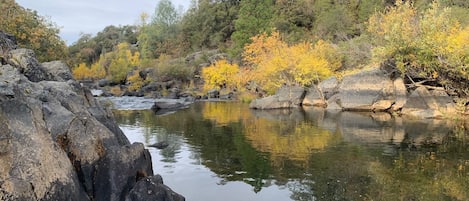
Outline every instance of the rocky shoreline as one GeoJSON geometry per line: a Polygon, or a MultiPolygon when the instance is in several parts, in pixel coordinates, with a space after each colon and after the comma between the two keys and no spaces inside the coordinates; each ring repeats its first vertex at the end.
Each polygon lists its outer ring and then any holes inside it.
{"type": "Polygon", "coordinates": [[[160,176],[154,175],[150,155],[141,143],[130,143],[113,119],[112,113],[97,102],[89,90],[73,79],[68,67],[60,61],[39,64],[32,50],[18,49],[13,36],[0,32],[0,119],[2,130],[0,134],[0,200],[113,200],[172,200],[177,201],[186,199],[164,185],[160,176]]]}
{"type": "Polygon", "coordinates": [[[377,68],[359,72],[345,76],[340,80],[334,77],[323,81],[317,85],[307,88],[296,86],[286,86],[279,89],[275,95],[256,100],[250,104],[250,108],[257,109],[271,109],[301,107],[323,107],[327,110],[337,111],[382,112],[386,112],[423,119],[430,118],[443,118],[467,111],[466,106],[458,111],[456,101],[447,93],[443,87],[420,84],[406,84],[403,78],[394,76],[389,72],[383,69],[377,68]]]}

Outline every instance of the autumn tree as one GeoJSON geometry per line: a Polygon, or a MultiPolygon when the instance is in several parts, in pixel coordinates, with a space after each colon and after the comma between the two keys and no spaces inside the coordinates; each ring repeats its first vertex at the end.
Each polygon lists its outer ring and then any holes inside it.
{"type": "Polygon", "coordinates": [[[215,88],[220,89],[226,88],[233,89],[237,89],[236,77],[240,70],[238,64],[231,64],[225,60],[221,60],[216,62],[210,66],[202,69],[202,77],[205,83],[203,87],[207,90],[215,88]]]}
{"type": "Polygon", "coordinates": [[[467,34],[469,26],[461,26],[461,23],[451,14],[452,9],[442,7],[438,1],[432,3],[430,8],[420,12],[414,7],[412,3],[406,2],[398,1],[395,7],[391,7],[385,12],[381,12],[376,14],[370,18],[368,29],[375,39],[374,58],[378,61],[382,62],[388,60],[395,61],[397,68],[404,74],[431,79],[438,79],[443,83],[461,85],[461,83],[466,83],[469,78],[467,68],[469,61],[469,34],[467,34]]]}
{"type": "Polygon", "coordinates": [[[114,52],[110,53],[111,60],[108,69],[108,75],[112,81],[118,83],[122,83],[126,80],[128,72],[132,70],[140,65],[140,58],[139,52],[132,52],[128,43],[122,43],[117,46],[117,48],[114,52]]]}
{"type": "Polygon", "coordinates": [[[273,32],[270,36],[265,33],[251,38],[252,42],[244,47],[243,59],[255,75],[254,81],[258,82],[264,89],[271,93],[275,92],[278,88],[285,84],[288,85],[297,85],[308,86],[332,75],[334,71],[341,67],[341,56],[337,50],[336,46],[321,40],[314,44],[306,42],[299,43],[295,45],[289,45],[282,40],[278,32],[273,32]]]}
{"type": "Polygon", "coordinates": [[[111,25],[106,27],[101,31],[96,34],[96,36],[89,34],[82,33],[77,41],[68,47],[69,57],[67,63],[71,66],[75,66],[81,63],[85,63],[89,66],[99,60],[100,56],[113,51],[117,45],[125,42],[134,45],[137,43],[137,26],[131,25],[119,26],[115,26],[111,25]]]}
{"type": "Polygon", "coordinates": [[[0,29],[15,36],[20,47],[26,48],[34,50],[39,61],[46,61],[64,59],[67,52],[65,43],[59,36],[59,28],[52,22],[48,18],[41,16],[35,11],[28,9],[26,9],[17,4],[14,0],[0,0],[0,29]]]}

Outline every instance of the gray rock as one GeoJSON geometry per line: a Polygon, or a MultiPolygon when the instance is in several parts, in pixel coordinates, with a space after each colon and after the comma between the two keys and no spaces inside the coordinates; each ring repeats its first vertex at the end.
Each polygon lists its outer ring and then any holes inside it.
{"type": "Polygon", "coordinates": [[[323,94],[323,95],[326,100],[333,96],[333,95],[337,93],[337,88],[339,84],[339,83],[336,77],[331,77],[319,83],[318,87],[323,94]]]}
{"type": "Polygon", "coordinates": [[[286,86],[279,89],[275,95],[252,101],[249,107],[253,109],[272,109],[291,108],[301,106],[306,93],[305,89],[303,87],[295,86],[290,87],[286,86]]]}
{"type": "Polygon", "coordinates": [[[162,142],[153,143],[155,144],[148,145],[148,147],[153,147],[159,149],[164,149],[169,146],[169,143],[165,141],[160,141],[162,142]]]}
{"type": "Polygon", "coordinates": [[[325,99],[319,88],[315,85],[307,89],[305,97],[302,103],[303,106],[307,106],[326,107],[327,105],[326,101],[325,99]]]}
{"type": "Polygon", "coordinates": [[[393,81],[394,89],[394,97],[395,101],[391,108],[393,111],[397,111],[401,109],[405,104],[407,100],[407,90],[404,82],[402,78],[398,78],[393,81]]]}
{"type": "Polygon", "coordinates": [[[219,98],[220,94],[220,91],[216,89],[212,89],[207,92],[207,97],[208,99],[212,99],[219,98]]]}
{"type": "Polygon", "coordinates": [[[104,87],[109,85],[110,83],[110,81],[106,79],[103,79],[99,80],[97,84],[98,84],[98,87],[104,87]]]}
{"type": "Polygon", "coordinates": [[[53,61],[49,62],[41,63],[44,69],[51,77],[53,81],[67,81],[73,79],[73,76],[68,65],[61,61],[53,61]]]}
{"type": "MultiPolygon", "coordinates": [[[[0,65],[0,130],[0,183],[0,200],[78,200],[124,200],[126,196],[138,181],[153,175],[150,153],[139,143],[131,145],[128,140],[113,119],[110,111],[101,107],[89,90],[84,88],[73,79],[69,79],[65,68],[48,71],[38,64],[33,52],[29,50],[20,49],[10,51],[11,58],[7,61],[12,65],[0,65]]],[[[66,67],[59,63],[50,63],[51,66],[58,65],[66,67]]]]}
{"type": "Polygon", "coordinates": [[[136,184],[140,180],[145,180],[145,177],[153,175],[150,153],[144,147],[142,143],[136,143],[131,145],[120,147],[112,147],[107,153],[97,164],[94,183],[94,198],[97,200],[124,200],[126,196],[136,184]]]}
{"type": "Polygon", "coordinates": [[[27,49],[17,49],[9,51],[9,57],[7,63],[15,67],[31,81],[33,82],[37,82],[45,80],[52,80],[52,76],[48,74],[46,70],[40,64],[36,59],[34,51],[27,49]]]}
{"type": "Polygon", "coordinates": [[[141,90],[143,93],[147,93],[154,92],[160,90],[164,89],[163,88],[161,84],[160,83],[152,82],[147,85],[142,87],[141,90]]]}
{"type": "Polygon", "coordinates": [[[456,112],[455,105],[450,97],[444,91],[440,90],[436,90],[430,91],[423,86],[415,89],[408,97],[406,102],[401,111],[402,114],[416,117],[421,118],[436,118],[443,117],[444,114],[452,113],[456,112]]]}
{"type": "Polygon", "coordinates": [[[164,114],[175,111],[188,108],[188,106],[193,102],[187,102],[183,100],[181,101],[165,101],[161,102],[159,101],[155,102],[153,106],[151,108],[155,113],[159,115],[164,114]]]}
{"type": "Polygon", "coordinates": [[[340,101],[340,105],[343,110],[356,111],[383,111],[389,109],[394,102],[393,98],[394,90],[394,86],[392,80],[382,71],[378,69],[366,71],[344,77],[338,87],[338,98],[340,101]]]}
{"type": "Polygon", "coordinates": [[[6,64],[7,56],[8,58],[8,53],[12,50],[16,49],[17,47],[16,42],[16,38],[12,35],[5,33],[2,31],[0,31],[0,64],[6,64]]]}

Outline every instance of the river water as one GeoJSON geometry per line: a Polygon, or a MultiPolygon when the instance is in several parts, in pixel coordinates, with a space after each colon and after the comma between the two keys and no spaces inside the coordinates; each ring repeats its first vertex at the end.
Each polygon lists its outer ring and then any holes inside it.
{"type": "Polygon", "coordinates": [[[369,113],[329,112],[319,109],[301,109],[260,111],[250,110],[246,104],[226,102],[199,102],[184,110],[164,115],[156,115],[150,110],[139,107],[135,110],[125,110],[121,107],[114,111],[116,120],[131,142],[141,142],[147,145],[166,140],[170,145],[165,149],[159,150],[148,146],[152,156],[154,172],[163,176],[165,184],[191,201],[252,201],[329,200],[469,200],[469,145],[464,124],[437,120],[418,121],[394,117],[386,113],[369,113]]]}

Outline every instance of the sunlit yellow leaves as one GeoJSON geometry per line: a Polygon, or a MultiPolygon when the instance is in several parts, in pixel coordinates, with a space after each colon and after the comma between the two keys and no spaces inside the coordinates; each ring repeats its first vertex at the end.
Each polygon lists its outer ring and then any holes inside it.
{"type": "Polygon", "coordinates": [[[251,38],[252,42],[244,47],[244,51],[242,54],[244,62],[249,65],[254,67],[264,61],[272,57],[271,54],[282,50],[288,48],[287,44],[283,42],[280,38],[279,32],[274,32],[269,36],[265,33],[255,36],[251,38]]]}
{"type": "Polygon", "coordinates": [[[368,31],[376,36],[375,37],[378,44],[384,44],[384,48],[379,48],[374,51],[377,57],[381,59],[391,55],[397,54],[400,52],[406,52],[408,48],[414,46],[416,38],[419,32],[418,27],[418,20],[416,8],[409,2],[398,1],[396,1],[396,6],[390,7],[384,12],[379,12],[369,18],[368,25],[368,31]]]}
{"type": "Polygon", "coordinates": [[[130,83],[129,87],[127,88],[131,91],[136,91],[140,89],[141,87],[145,85],[145,81],[140,75],[138,70],[133,72],[133,75],[129,76],[127,81],[130,83]]]}
{"type": "Polygon", "coordinates": [[[412,71],[429,78],[440,78],[440,74],[450,74],[453,76],[465,79],[469,79],[467,71],[467,67],[469,60],[469,44],[468,40],[469,36],[469,27],[461,27],[460,23],[453,17],[451,8],[442,8],[437,0],[427,9],[420,13],[408,2],[397,1],[396,6],[389,8],[385,13],[378,13],[371,17],[368,24],[368,31],[373,34],[375,41],[378,46],[374,48],[374,58],[379,62],[391,59],[395,60],[398,68],[403,72],[412,71]]]}
{"type": "Polygon", "coordinates": [[[91,69],[87,67],[85,63],[80,63],[78,67],[73,70],[73,74],[74,78],[78,80],[82,80],[91,78],[92,74],[91,69]]]}
{"type": "Polygon", "coordinates": [[[210,66],[203,69],[202,72],[202,76],[205,82],[204,88],[207,90],[215,88],[219,89],[224,88],[229,88],[233,89],[237,87],[237,81],[236,77],[239,72],[239,66],[236,64],[231,64],[224,60],[220,60],[210,66]]]}
{"type": "Polygon", "coordinates": [[[84,63],[80,63],[76,68],[72,70],[72,72],[74,76],[75,79],[80,80],[92,79],[93,80],[100,79],[105,77],[105,70],[98,64],[100,63],[96,63],[91,66],[91,68],[89,67],[84,63]]]}
{"type": "Polygon", "coordinates": [[[117,46],[117,50],[116,50],[109,55],[111,58],[109,66],[109,76],[111,80],[117,83],[125,81],[128,72],[132,70],[133,68],[138,66],[140,63],[139,56],[138,52],[132,53],[130,46],[128,43],[121,43],[117,46]]]}
{"type": "Polygon", "coordinates": [[[285,84],[290,85],[297,84],[307,86],[319,81],[332,75],[334,71],[340,68],[342,60],[335,46],[327,42],[321,40],[314,44],[307,42],[299,43],[295,45],[289,45],[281,40],[279,32],[273,32],[270,36],[265,33],[252,38],[252,43],[245,46],[243,56],[243,61],[248,65],[247,69],[252,69],[252,73],[255,74],[254,80],[266,90],[271,93],[275,92],[279,87],[285,84]]]}
{"type": "MultiPolygon", "coordinates": [[[[73,74],[75,78],[79,80],[86,79],[90,79],[94,80],[101,79],[107,77],[112,81],[118,83],[125,81],[127,77],[128,72],[132,71],[136,67],[140,66],[140,55],[138,51],[132,52],[130,45],[127,43],[120,43],[115,51],[104,54],[100,56],[99,60],[91,65],[91,67],[87,67],[85,63],[81,63],[77,67],[73,69],[73,74]]],[[[135,78],[134,83],[139,83],[139,79],[135,78]]],[[[140,86],[137,84],[133,86],[140,86]]]]}

